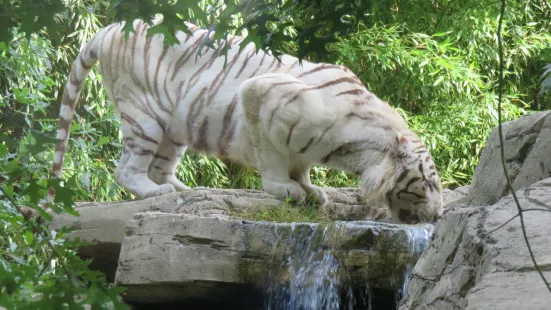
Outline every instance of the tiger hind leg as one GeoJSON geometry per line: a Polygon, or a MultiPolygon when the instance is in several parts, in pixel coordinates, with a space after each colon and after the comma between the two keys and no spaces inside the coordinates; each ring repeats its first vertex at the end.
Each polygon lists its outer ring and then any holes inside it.
{"type": "Polygon", "coordinates": [[[162,136],[162,130],[155,120],[138,115],[133,118],[130,111],[121,115],[121,127],[123,135],[123,151],[118,165],[115,171],[115,176],[120,185],[140,199],[142,199],[167,194],[176,191],[174,185],[167,183],[159,185],[149,179],[148,175],[149,165],[152,162],[162,136]],[[147,133],[142,129],[147,128],[147,133]]]}
{"type": "Polygon", "coordinates": [[[300,184],[290,178],[286,168],[289,167],[289,158],[282,155],[267,141],[263,141],[261,144],[256,146],[258,148],[257,152],[258,168],[262,177],[263,189],[277,198],[282,200],[288,198],[300,204],[306,199],[306,192],[300,184]]]}
{"type": "Polygon", "coordinates": [[[188,147],[172,141],[166,133],[162,139],[152,161],[149,166],[148,176],[151,180],[158,184],[164,184],[166,183],[171,184],[175,187],[176,191],[182,191],[190,189],[176,177],[175,173],[178,165],[187,148],[188,147]]]}
{"type": "Polygon", "coordinates": [[[288,198],[298,203],[302,203],[305,200],[306,194],[303,188],[295,181],[291,179],[289,175],[290,159],[288,155],[278,149],[269,138],[261,116],[263,109],[267,102],[266,89],[272,87],[274,80],[270,78],[252,78],[242,84],[240,90],[240,101],[245,113],[246,127],[253,146],[253,151],[256,158],[256,167],[262,177],[263,189],[277,198],[282,200],[288,198]]]}

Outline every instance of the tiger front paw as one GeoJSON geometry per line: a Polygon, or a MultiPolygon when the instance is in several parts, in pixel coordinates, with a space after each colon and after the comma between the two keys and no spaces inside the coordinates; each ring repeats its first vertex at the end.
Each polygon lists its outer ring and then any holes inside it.
{"type": "Polygon", "coordinates": [[[306,197],[306,193],[302,187],[296,182],[290,183],[281,183],[268,180],[263,180],[263,186],[264,190],[279,199],[282,200],[289,198],[293,201],[299,204],[303,202],[306,197]]]}
{"type": "Polygon", "coordinates": [[[309,196],[315,200],[318,206],[324,206],[329,200],[327,195],[324,189],[320,187],[314,185],[310,185],[306,186],[302,185],[304,189],[308,195],[309,196]]]}

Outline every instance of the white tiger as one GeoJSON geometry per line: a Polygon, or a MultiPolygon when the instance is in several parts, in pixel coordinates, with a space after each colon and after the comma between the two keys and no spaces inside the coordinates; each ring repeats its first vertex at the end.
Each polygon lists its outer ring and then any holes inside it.
{"type": "Polygon", "coordinates": [[[224,57],[219,57],[222,46],[215,48],[204,47],[201,56],[195,57],[208,31],[187,23],[192,35],[177,32],[180,44],[171,47],[163,46],[163,36],[159,34],[146,38],[147,24],[137,19],[133,24],[136,33],[130,33],[127,42],[124,38],[123,23],[108,25],[85,44],[74,63],[63,94],[52,171],[60,178],[76,103],[83,83],[93,65],[98,61],[107,95],[122,117],[123,151],[114,176],[121,185],[140,199],[188,189],[175,175],[175,170],[187,148],[220,158],[224,157],[255,168],[261,173],[264,190],[281,199],[289,197],[300,204],[308,193],[313,195],[322,206],[329,200],[323,189],[311,183],[309,173],[312,165],[321,164],[359,175],[366,203],[389,206],[394,220],[403,223],[434,222],[443,214],[442,185],[429,152],[396,111],[365,88],[356,75],[344,66],[328,64],[316,64],[305,61],[300,66],[297,58],[286,55],[281,57],[281,62],[260,50],[257,54],[253,42],[239,52],[237,46],[244,38],[230,35],[227,68],[223,69],[224,57]]]}

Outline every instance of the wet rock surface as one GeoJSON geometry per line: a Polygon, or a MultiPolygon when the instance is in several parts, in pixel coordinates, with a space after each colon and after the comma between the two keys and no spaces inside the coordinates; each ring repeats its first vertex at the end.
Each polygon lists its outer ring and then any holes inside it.
{"type": "MultiPolygon", "coordinates": [[[[142,212],[157,212],[173,214],[194,215],[199,217],[224,219],[239,218],[246,213],[252,214],[271,208],[277,208],[283,203],[263,191],[232,189],[208,189],[202,188],[142,200],[107,203],[79,203],[76,209],[79,213],[78,217],[65,214],[53,217],[50,227],[56,229],[64,226],[75,227],[70,237],[78,237],[85,241],[94,242],[91,246],[81,248],[80,254],[85,258],[93,258],[91,268],[98,269],[105,273],[109,281],[114,281],[122,239],[125,235],[126,224],[136,214],[142,212]]],[[[390,213],[385,209],[366,206],[358,203],[360,191],[354,188],[328,188],[327,193],[332,201],[321,210],[335,220],[367,220],[390,221],[390,213]]]]}
{"type": "MultiPolygon", "coordinates": [[[[103,243],[119,243],[124,235],[126,222],[136,213],[153,211],[176,214],[187,214],[205,217],[228,218],[241,218],[245,213],[252,214],[271,208],[278,208],[282,202],[262,191],[233,189],[210,189],[202,188],[140,200],[109,203],[81,203],[76,208],[79,213],[78,217],[65,214],[54,217],[50,227],[55,228],[68,225],[78,228],[72,235],[90,241],[96,240],[103,243]]],[[[391,222],[388,209],[367,206],[359,203],[360,191],[354,188],[327,188],[326,191],[331,201],[319,211],[325,213],[333,220],[351,221],[356,220],[373,220],[381,222],[391,222]]]]}
{"type": "MultiPolygon", "coordinates": [[[[282,290],[300,273],[306,288],[319,281],[311,292],[315,297],[317,290],[325,290],[333,284],[356,289],[356,284],[391,294],[402,287],[407,269],[413,266],[428,239],[428,232],[433,225],[405,226],[369,220],[390,221],[388,211],[358,204],[359,189],[328,189],[329,195],[333,202],[321,210],[337,221],[328,224],[256,222],[239,219],[242,215],[280,206],[280,201],[261,191],[210,189],[197,189],[143,200],[112,203],[78,205],[79,216],[55,216],[51,227],[69,226],[77,227],[71,236],[95,243],[81,250],[81,256],[94,259],[91,267],[103,271],[109,280],[127,288],[125,300],[142,304],[161,303],[172,304],[187,300],[229,301],[245,291],[254,305],[258,296],[266,297],[267,291],[282,290]],[[321,268],[335,268],[337,282],[326,284],[322,279],[312,278],[315,268],[310,270],[301,267],[315,265],[321,268]],[[332,261],[324,261],[328,256],[332,261]]],[[[340,289],[331,296],[341,303],[352,296],[340,289]]]]}
{"type": "MultiPolygon", "coordinates": [[[[79,252],[84,257],[93,259],[91,268],[102,270],[110,281],[127,288],[124,299],[138,307],[165,305],[181,306],[227,304],[243,309],[295,309],[292,304],[333,304],[335,308],[352,306],[356,308],[371,305],[376,309],[383,309],[395,303],[407,280],[408,275],[429,240],[430,225],[407,226],[392,224],[387,210],[358,205],[359,189],[328,189],[332,202],[322,210],[337,222],[319,224],[258,222],[243,220],[240,216],[280,206],[280,201],[261,191],[212,189],[195,189],[189,191],[141,200],[112,203],[80,204],[77,208],[80,216],[56,215],[50,227],[70,226],[78,228],[71,235],[94,243],[79,252]]],[[[448,207],[464,203],[468,187],[445,191],[444,200],[448,207]]],[[[458,229],[463,224],[451,223],[451,227],[458,229]]],[[[456,212],[449,207],[446,212],[456,212]]]]}
{"type": "MultiPolygon", "coordinates": [[[[336,269],[338,280],[345,276],[348,282],[367,283],[372,287],[394,290],[401,288],[406,265],[413,265],[423,249],[423,244],[414,244],[415,233],[428,243],[428,232],[433,226],[405,228],[399,225],[381,224],[370,222],[338,222],[327,225],[303,223],[292,224],[288,223],[254,222],[238,220],[200,217],[189,215],[148,212],[136,214],[128,223],[126,235],[123,239],[116,276],[116,283],[129,288],[126,294],[127,300],[144,301],[170,301],[175,298],[208,296],[210,290],[193,283],[213,284],[210,288],[220,289],[224,284],[252,285],[263,289],[269,281],[283,283],[295,277],[301,267],[318,263],[324,259],[323,255],[331,255],[332,262],[326,262],[336,269]],[[289,269],[285,262],[299,259],[298,264],[289,269]],[[181,290],[185,285],[190,285],[179,294],[173,294],[174,290],[181,290]],[[299,252],[304,252],[304,257],[295,257],[299,252]]],[[[320,281],[311,277],[308,281],[320,281]]],[[[325,266],[318,265],[318,271],[325,266]]]]}

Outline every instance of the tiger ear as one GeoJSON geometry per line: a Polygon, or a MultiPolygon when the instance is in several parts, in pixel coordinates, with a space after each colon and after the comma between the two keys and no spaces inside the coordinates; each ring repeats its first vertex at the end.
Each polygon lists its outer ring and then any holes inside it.
{"type": "Polygon", "coordinates": [[[406,136],[399,132],[397,132],[396,135],[396,143],[399,148],[404,149],[408,148],[410,146],[411,142],[410,138],[406,137],[406,136]]]}
{"type": "Polygon", "coordinates": [[[408,139],[405,136],[398,132],[396,136],[396,141],[398,145],[404,145],[408,143],[408,139]]]}
{"type": "Polygon", "coordinates": [[[395,139],[396,141],[396,150],[399,155],[403,156],[407,154],[408,148],[410,144],[410,142],[407,137],[398,132],[397,131],[395,139]]]}

